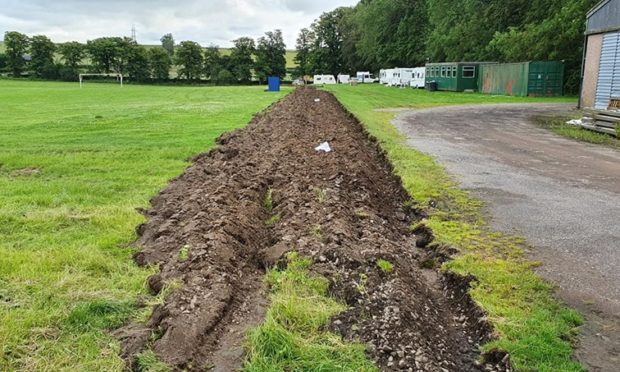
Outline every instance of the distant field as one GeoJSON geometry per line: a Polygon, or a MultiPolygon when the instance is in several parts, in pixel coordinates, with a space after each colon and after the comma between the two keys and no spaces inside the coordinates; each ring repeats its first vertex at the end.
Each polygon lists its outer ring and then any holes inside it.
{"type": "Polygon", "coordinates": [[[255,113],[265,108],[286,93],[273,94],[263,92],[264,87],[179,87],[127,86],[123,88],[113,84],[87,84],[83,90],[74,83],[0,81],[0,237],[0,370],[122,370],[122,362],[118,355],[119,345],[106,331],[137,315],[135,304],[140,297],[146,298],[145,279],[153,270],[138,268],[131,259],[133,251],[128,246],[135,238],[134,228],[144,219],[134,208],[148,208],[148,201],[172,178],[182,173],[191,157],[212,147],[215,138],[223,132],[244,126],[255,113]]]}
{"type": "MultiPolygon", "coordinates": [[[[292,68],[297,67],[297,65],[294,60],[295,57],[297,53],[295,50],[287,50],[286,54],[287,68],[292,68]]],[[[230,53],[230,48],[220,48],[221,53],[224,55],[229,55],[230,53]]],[[[4,42],[0,41],[0,53],[5,51],[5,49],[4,42]]],[[[145,47],[150,48],[158,46],[159,45],[145,45],[145,47]]]]}

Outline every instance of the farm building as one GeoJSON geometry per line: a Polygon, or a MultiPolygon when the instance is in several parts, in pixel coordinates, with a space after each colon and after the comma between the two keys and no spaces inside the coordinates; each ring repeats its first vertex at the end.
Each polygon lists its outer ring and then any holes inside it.
{"type": "Polygon", "coordinates": [[[484,64],[480,66],[479,80],[478,84],[480,92],[490,94],[516,96],[561,96],[563,93],[564,65],[562,62],[550,61],[543,61],[541,62],[530,62],[495,64],[484,64]]]}
{"type": "Polygon", "coordinates": [[[426,64],[426,83],[437,82],[437,90],[455,91],[460,92],[468,90],[474,91],[478,91],[478,79],[481,65],[489,63],[490,62],[449,62],[447,63],[432,63],[426,64]]]}
{"type": "Polygon", "coordinates": [[[620,0],[605,0],[598,4],[587,14],[586,37],[584,52],[584,61],[582,71],[582,83],[580,99],[580,108],[592,108],[603,110],[613,107],[620,108],[620,0]]]}

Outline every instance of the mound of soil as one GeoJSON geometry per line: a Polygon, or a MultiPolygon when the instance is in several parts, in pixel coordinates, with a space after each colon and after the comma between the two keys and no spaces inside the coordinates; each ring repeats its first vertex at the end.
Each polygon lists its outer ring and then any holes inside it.
{"type": "Polygon", "coordinates": [[[244,332],[262,321],[266,306],[266,293],[261,284],[265,269],[278,263],[286,252],[295,250],[314,259],[313,270],[331,280],[333,295],[349,305],[349,310],[332,320],[330,328],[347,339],[362,341],[368,345],[368,353],[382,370],[443,371],[507,370],[507,358],[500,356],[497,363],[478,363],[479,345],[490,338],[491,331],[482,314],[467,296],[467,281],[462,278],[440,276],[436,271],[422,268],[429,255],[416,246],[427,246],[433,233],[420,234],[425,241],[418,245],[409,225],[423,217],[410,207],[410,199],[375,141],[366,134],[360,124],[328,93],[301,87],[255,119],[246,128],[221,137],[217,149],[196,158],[193,165],[152,201],[152,209],[147,212],[148,223],[138,228],[140,253],[134,257],[140,265],[159,265],[161,273],[148,280],[153,292],[158,293],[177,282],[179,287],[159,305],[146,325],[131,325],[119,331],[124,357],[133,364],[137,353],[149,346],[165,362],[179,369],[228,371],[238,369],[242,365],[244,332]],[[326,140],[333,152],[317,152],[314,148],[326,140]],[[379,259],[393,263],[393,270],[378,268],[379,259]]]}

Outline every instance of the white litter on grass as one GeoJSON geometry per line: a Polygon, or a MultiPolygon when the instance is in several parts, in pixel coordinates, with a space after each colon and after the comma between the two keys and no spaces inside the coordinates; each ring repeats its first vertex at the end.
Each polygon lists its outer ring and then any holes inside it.
{"type": "Polygon", "coordinates": [[[581,126],[583,123],[581,119],[574,119],[567,122],[565,123],[569,125],[581,126]]]}
{"type": "Polygon", "coordinates": [[[323,152],[328,153],[332,151],[332,150],[328,142],[324,142],[314,149],[318,152],[323,152]]]}
{"type": "Polygon", "coordinates": [[[318,102],[316,103],[320,102],[320,98],[316,98],[315,100],[314,98],[314,102],[318,102]]]}

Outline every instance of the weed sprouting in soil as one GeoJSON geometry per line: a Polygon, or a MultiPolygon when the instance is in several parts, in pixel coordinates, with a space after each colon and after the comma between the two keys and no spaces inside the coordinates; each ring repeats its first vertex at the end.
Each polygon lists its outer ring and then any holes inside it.
{"type": "Polygon", "coordinates": [[[321,225],[317,224],[316,224],[311,227],[310,231],[313,237],[317,239],[318,240],[322,240],[322,229],[321,225]]]}
{"type": "Polygon", "coordinates": [[[268,226],[272,226],[278,223],[281,219],[281,215],[279,214],[275,214],[265,221],[265,225],[268,226]]]}
{"type": "Polygon", "coordinates": [[[273,209],[273,191],[270,187],[266,192],[263,204],[264,208],[269,212],[271,212],[273,209]]]}
{"type": "Polygon", "coordinates": [[[271,304],[264,323],[249,333],[247,348],[248,357],[243,370],[250,372],[275,371],[307,371],[312,370],[335,371],[377,371],[376,367],[366,358],[364,345],[357,343],[346,343],[337,335],[325,330],[331,318],[347,308],[328,296],[329,282],[326,278],[310,273],[311,259],[301,257],[294,251],[287,255],[288,265],[285,270],[270,270],[265,281],[271,286],[271,304]]]}
{"type": "Polygon", "coordinates": [[[382,272],[386,274],[390,274],[394,269],[394,265],[389,261],[383,259],[379,259],[377,262],[377,266],[382,272]]]}
{"type": "Polygon", "coordinates": [[[318,188],[316,189],[317,199],[320,204],[324,204],[327,198],[327,191],[326,189],[318,188]]]}
{"type": "Polygon", "coordinates": [[[370,217],[370,214],[367,212],[363,210],[356,210],[354,214],[355,214],[355,216],[361,219],[366,219],[370,217]]]}
{"type": "Polygon", "coordinates": [[[189,258],[189,254],[190,246],[188,245],[184,245],[180,250],[178,254],[177,259],[180,262],[184,262],[188,260],[189,258]]]}

